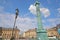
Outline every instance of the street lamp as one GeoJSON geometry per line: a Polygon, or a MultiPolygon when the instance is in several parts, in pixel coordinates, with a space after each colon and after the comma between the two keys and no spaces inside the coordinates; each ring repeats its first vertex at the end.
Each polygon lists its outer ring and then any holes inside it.
{"type": "Polygon", "coordinates": [[[17,7],[16,12],[15,19],[13,28],[15,28],[16,21],[19,11],[17,7]]]}
{"type": "Polygon", "coordinates": [[[15,39],[14,34],[14,28],[17,28],[15,26],[17,17],[19,12],[18,8],[17,7],[16,12],[15,19],[13,28],[12,32],[12,36],[10,40],[14,40],[15,39]]]}

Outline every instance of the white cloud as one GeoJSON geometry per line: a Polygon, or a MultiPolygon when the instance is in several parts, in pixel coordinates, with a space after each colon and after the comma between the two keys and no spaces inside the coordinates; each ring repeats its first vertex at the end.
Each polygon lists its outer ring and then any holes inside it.
{"type": "Polygon", "coordinates": [[[60,18],[50,18],[46,20],[45,19],[43,24],[44,28],[45,29],[50,29],[48,28],[56,27],[56,25],[60,24],[60,18]]]}
{"type": "MultiPolygon", "coordinates": [[[[45,18],[46,17],[50,16],[50,12],[49,9],[45,8],[40,8],[40,10],[43,14],[45,18]]],[[[36,15],[36,7],[34,5],[30,5],[29,9],[31,13],[36,15]]]]}
{"type": "Polygon", "coordinates": [[[60,8],[57,9],[60,14],[60,8]]]}
{"type": "MultiPolygon", "coordinates": [[[[17,20],[16,25],[20,30],[25,31],[29,29],[36,28],[37,28],[37,21],[34,17],[34,19],[28,18],[30,17],[25,17],[23,18],[18,16],[17,20]]],[[[14,23],[14,16],[16,15],[12,14],[10,14],[4,13],[6,14],[1,13],[3,14],[0,14],[0,26],[5,27],[13,27],[14,23]]],[[[51,28],[53,26],[53,27],[60,23],[60,18],[56,18],[54,19],[47,19],[48,22],[50,22],[50,25],[44,26],[46,25],[42,25],[45,27],[42,28],[51,28]],[[50,26],[51,24],[52,26],[50,26]]],[[[47,22],[44,20],[42,20],[43,24],[47,22]]]]}
{"type": "Polygon", "coordinates": [[[36,7],[34,5],[30,5],[29,9],[31,13],[36,15],[36,7]]]}
{"type": "MultiPolygon", "coordinates": [[[[16,24],[19,29],[23,31],[25,31],[29,29],[36,28],[37,25],[36,20],[37,19],[31,19],[27,17],[23,18],[22,18],[18,16],[16,24]]],[[[0,26],[5,27],[13,27],[14,23],[14,16],[16,15],[12,14],[0,14],[0,26]]]]}
{"type": "MultiPolygon", "coordinates": [[[[46,17],[50,16],[50,12],[49,9],[45,8],[40,8],[40,10],[43,14],[45,18],[46,17]]],[[[30,5],[29,9],[31,13],[36,15],[36,7],[34,5],[30,5]]]]}
{"type": "Polygon", "coordinates": [[[47,19],[47,21],[52,22],[60,21],[60,18],[49,18],[51,19],[47,19]]]}
{"type": "Polygon", "coordinates": [[[45,8],[40,8],[40,10],[43,14],[46,18],[47,17],[50,16],[50,12],[49,9],[45,8]]]}
{"type": "MultiPolygon", "coordinates": [[[[14,21],[15,15],[11,13],[5,12],[4,11],[4,7],[0,6],[0,27],[13,27],[14,23],[14,21]]],[[[36,19],[35,18],[33,19],[26,17],[23,18],[18,16],[17,20],[16,25],[20,30],[25,31],[29,29],[36,28],[37,23],[36,25],[36,19]]]]}
{"type": "Polygon", "coordinates": [[[17,21],[17,25],[20,26],[20,29],[24,30],[33,29],[31,28],[36,28],[37,25],[36,20],[37,19],[31,19],[27,17],[23,18],[18,17],[17,21]]]}
{"type": "MultiPolygon", "coordinates": [[[[29,29],[36,28],[37,28],[37,23],[36,18],[31,19],[31,18],[25,16],[24,18],[20,17],[19,15],[17,19],[16,25],[20,30],[25,31],[29,29]]],[[[0,14],[0,27],[13,27],[14,23],[14,21],[15,15],[12,13],[4,12],[4,8],[1,9],[0,7],[0,10],[2,10],[0,14]]],[[[44,22],[44,21],[43,20],[43,22],[44,22]]]]}
{"type": "Polygon", "coordinates": [[[58,10],[57,17],[60,17],[60,8],[59,9],[58,7],[57,12],[58,10]]]}
{"type": "Polygon", "coordinates": [[[8,14],[4,13],[6,14],[1,13],[0,16],[0,23],[1,25],[0,26],[5,27],[12,27],[14,20],[14,15],[8,14]]]}
{"type": "MultiPolygon", "coordinates": [[[[25,31],[29,30],[30,29],[37,28],[37,22],[36,18],[32,19],[28,17],[24,17],[24,18],[18,16],[17,20],[15,21],[17,21],[16,24],[16,25],[20,30],[25,31]]],[[[14,16],[14,14],[6,13],[5,14],[1,13],[0,16],[0,27],[9,27],[7,28],[12,27],[13,27],[14,23],[15,14],[14,16]]],[[[43,24],[45,22],[43,19],[43,24]]]]}
{"type": "Polygon", "coordinates": [[[50,18],[52,19],[47,19],[47,20],[51,25],[52,26],[54,27],[58,24],[60,24],[60,18],[52,18],[54,19],[50,18]]]}

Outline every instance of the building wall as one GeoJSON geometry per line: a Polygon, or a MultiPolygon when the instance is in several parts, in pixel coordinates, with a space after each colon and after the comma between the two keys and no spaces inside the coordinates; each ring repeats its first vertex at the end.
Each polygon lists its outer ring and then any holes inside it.
{"type": "Polygon", "coordinates": [[[2,38],[5,38],[3,39],[7,38],[8,38],[8,39],[12,37],[12,31],[7,30],[3,30],[2,33],[2,38]]]}
{"type": "MultiPolygon", "coordinates": [[[[37,30],[32,29],[27,31],[23,34],[23,37],[32,38],[36,38],[36,34],[37,36],[36,31],[37,30]]],[[[59,35],[56,29],[57,28],[50,28],[52,29],[48,29],[47,32],[48,37],[53,37],[54,36],[58,37],[59,35]]]]}
{"type": "Polygon", "coordinates": [[[18,39],[19,38],[19,34],[20,30],[17,29],[13,31],[12,29],[2,29],[2,38],[5,39],[10,39],[12,36],[12,32],[15,32],[13,33],[14,37],[18,39]]]}
{"type": "Polygon", "coordinates": [[[36,38],[36,30],[34,29],[33,29],[26,31],[23,35],[23,37],[30,38],[36,38]]]}
{"type": "Polygon", "coordinates": [[[58,30],[52,29],[48,29],[47,31],[47,35],[50,36],[54,36],[58,37],[59,35],[57,31],[58,30]]]}
{"type": "Polygon", "coordinates": [[[2,37],[2,27],[0,27],[0,40],[2,37]]]}
{"type": "Polygon", "coordinates": [[[58,36],[58,35],[57,31],[49,31],[47,32],[48,36],[58,36]]]}

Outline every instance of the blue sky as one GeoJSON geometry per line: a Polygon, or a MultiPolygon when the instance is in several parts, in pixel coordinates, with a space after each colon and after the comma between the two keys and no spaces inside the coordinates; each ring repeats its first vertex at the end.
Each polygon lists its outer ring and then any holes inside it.
{"type": "MultiPolygon", "coordinates": [[[[35,14],[36,9],[35,11],[35,5],[34,7],[35,0],[0,0],[0,26],[5,27],[13,27],[14,19],[15,13],[15,9],[18,8],[19,10],[19,15],[17,19],[16,25],[19,29],[24,31],[32,28],[36,28],[37,26],[36,13],[35,14]]],[[[38,0],[40,3],[40,11],[42,12],[40,12],[42,16],[41,15],[42,19],[43,27],[45,28],[49,28],[54,27],[58,24],[60,24],[60,0],[38,0]]]]}

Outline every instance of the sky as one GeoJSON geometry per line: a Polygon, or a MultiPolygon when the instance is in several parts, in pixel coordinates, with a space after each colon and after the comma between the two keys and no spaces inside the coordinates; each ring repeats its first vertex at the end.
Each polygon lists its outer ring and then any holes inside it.
{"type": "MultiPolygon", "coordinates": [[[[19,10],[19,14],[17,20],[16,19],[16,24],[17,28],[18,28],[22,31],[26,31],[30,29],[33,29],[39,27],[37,26],[37,22],[36,18],[37,20],[36,13],[36,6],[35,8],[34,4],[36,0],[0,0],[0,27],[14,28],[13,27],[15,18],[16,8],[20,9],[19,10]]],[[[40,7],[40,11],[42,22],[43,28],[47,29],[50,28],[57,26],[56,25],[60,24],[60,0],[38,0],[40,4],[39,7],[40,7]]]]}

